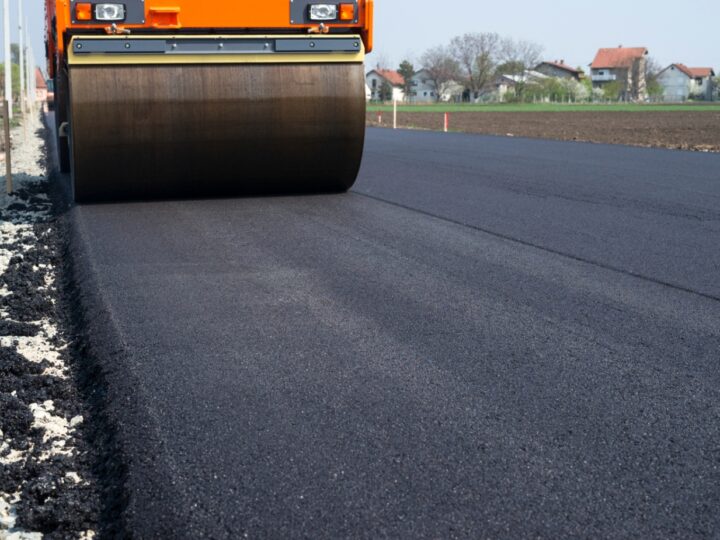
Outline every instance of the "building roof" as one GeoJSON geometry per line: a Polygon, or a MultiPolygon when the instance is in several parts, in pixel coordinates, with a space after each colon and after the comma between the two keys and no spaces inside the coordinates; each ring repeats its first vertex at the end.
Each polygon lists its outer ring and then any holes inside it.
{"type": "Polygon", "coordinates": [[[36,89],[47,89],[47,86],[45,78],[40,68],[36,68],[35,75],[35,80],[36,78],[35,85],[36,89]]]}
{"type": "Polygon", "coordinates": [[[391,85],[396,86],[404,86],[405,81],[402,75],[396,71],[392,70],[377,68],[379,69],[372,70],[376,73],[387,80],[391,85]]]}
{"type": "Polygon", "coordinates": [[[543,65],[548,65],[566,71],[575,75],[579,75],[583,72],[564,63],[564,60],[556,60],[554,61],[544,61],[539,64],[536,69],[543,65]]]}
{"type": "Polygon", "coordinates": [[[702,78],[714,76],[716,74],[712,68],[704,67],[696,67],[694,68],[689,68],[690,71],[693,77],[702,77],[702,78]]]}
{"type": "Polygon", "coordinates": [[[705,78],[714,76],[715,72],[712,68],[691,68],[681,63],[675,63],[668,67],[664,71],[673,67],[673,66],[690,78],[705,78]]]}
{"type": "Polygon", "coordinates": [[[648,49],[643,47],[627,48],[621,46],[616,48],[604,48],[599,50],[591,66],[592,69],[615,68],[627,68],[632,67],[634,61],[648,54],[648,49]]]}
{"type": "Polygon", "coordinates": [[[499,76],[498,82],[507,82],[513,84],[536,81],[539,80],[548,79],[549,77],[542,73],[532,70],[527,70],[521,75],[513,75],[507,74],[499,76]]]}

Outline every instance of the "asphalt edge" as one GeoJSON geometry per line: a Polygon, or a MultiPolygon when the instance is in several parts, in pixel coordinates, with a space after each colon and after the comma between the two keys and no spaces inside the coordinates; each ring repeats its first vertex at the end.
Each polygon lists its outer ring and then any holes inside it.
{"type": "Polygon", "coordinates": [[[107,393],[107,384],[96,357],[88,353],[86,336],[83,330],[86,324],[79,288],[75,284],[76,269],[70,244],[71,232],[72,194],[69,182],[56,168],[57,158],[53,128],[43,114],[44,135],[46,151],[46,164],[49,192],[61,244],[61,265],[58,270],[60,312],[64,314],[63,326],[68,333],[69,353],[74,363],[76,381],[80,394],[91,417],[83,426],[85,436],[94,451],[93,469],[100,497],[99,538],[121,538],[124,534],[120,519],[128,498],[122,488],[125,476],[125,466],[121,461],[112,459],[117,455],[118,443],[116,430],[105,412],[107,393]]]}
{"type": "MultiPolygon", "coordinates": [[[[87,435],[96,454],[94,473],[98,482],[101,507],[98,533],[100,538],[165,538],[172,530],[172,537],[182,537],[182,525],[184,521],[170,501],[176,500],[177,494],[170,495],[171,484],[156,480],[169,475],[157,474],[162,467],[163,444],[156,436],[155,421],[136,399],[131,399],[143,385],[133,374],[131,358],[117,324],[113,320],[112,311],[102,292],[93,261],[88,250],[88,241],[79,207],[73,204],[69,177],[59,172],[56,167],[54,140],[48,140],[48,178],[62,244],[62,266],[59,270],[62,309],[68,316],[67,326],[71,333],[71,355],[77,368],[77,384],[91,416],[87,426],[87,435]],[[141,520],[138,515],[146,515],[149,507],[157,517],[152,524],[141,520]],[[137,440],[144,443],[142,455],[137,452],[137,440]]],[[[51,139],[51,129],[46,129],[47,137],[51,139]]]]}

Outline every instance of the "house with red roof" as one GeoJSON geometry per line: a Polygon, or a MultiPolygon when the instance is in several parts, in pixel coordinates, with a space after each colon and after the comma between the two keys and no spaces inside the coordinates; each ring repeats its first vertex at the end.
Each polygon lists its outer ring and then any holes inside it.
{"type": "Polygon", "coordinates": [[[393,70],[377,68],[371,71],[366,74],[366,83],[370,91],[370,99],[374,101],[390,101],[394,100],[399,101],[403,101],[405,97],[404,89],[405,85],[405,80],[401,74],[393,70]],[[383,85],[389,86],[390,92],[388,97],[391,99],[383,99],[382,92],[383,85]]]}
{"type": "Polygon", "coordinates": [[[690,99],[704,100],[708,101],[713,100],[715,93],[715,73],[713,69],[708,67],[688,67],[680,62],[670,65],[658,74],[657,79],[663,90],[663,97],[665,101],[680,102],[690,99]]]}
{"type": "Polygon", "coordinates": [[[584,72],[566,64],[564,60],[555,60],[553,61],[546,61],[542,62],[535,67],[534,71],[542,74],[546,76],[563,79],[567,79],[571,78],[580,81],[584,76],[584,72]]]}
{"type": "Polygon", "coordinates": [[[39,67],[35,70],[35,77],[36,101],[43,103],[47,100],[48,94],[48,88],[45,77],[39,67]]]}
{"type": "Polygon", "coordinates": [[[644,47],[635,47],[629,48],[620,46],[616,48],[604,48],[599,50],[591,65],[591,75],[593,87],[603,89],[612,84],[617,88],[618,94],[617,98],[626,101],[646,100],[647,96],[646,69],[647,63],[646,59],[649,53],[648,49],[644,47]]]}

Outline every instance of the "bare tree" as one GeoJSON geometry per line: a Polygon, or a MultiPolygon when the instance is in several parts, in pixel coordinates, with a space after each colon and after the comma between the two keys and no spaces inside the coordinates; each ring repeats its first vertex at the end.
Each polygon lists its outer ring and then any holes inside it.
{"type": "Polygon", "coordinates": [[[663,67],[654,57],[648,56],[646,58],[645,65],[646,79],[648,82],[652,81],[656,81],[659,74],[663,71],[663,67]]]}
{"type": "Polygon", "coordinates": [[[525,40],[515,40],[511,38],[505,38],[501,40],[499,48],[499,61],[512,68],[520,71],[514,75],[521,75],[527,70],[533,69],[540,63],[544,47],[537,43],[525,40]]]}
{"type": "Polygon", "coordinates": [[[468,89],[475,97],[491,83],[497,63],[499,46],[501,41],[500,36],[495,33],[469,33],[451,39],[450,50],[452,55],[460,67],[464,82],[468,89]]]}
{"type": "Polygon", "coordinates": [[[376,69],[389,69],[392,64],[390,60],[387,55],[381,52],[374,52],[373,56],[376,65],[376,69]]]}
{"type": "Polygon", "coordinates": [[[649,97],[653,99],[658,99],[663,95],[664,91],[662,86],[659,81],[658,77],[664,68],[655,58],[648,56],[645,60],[645,78],[646,90],[649,97]]]}
{"type": "Polygon", "coordinates": [[[441,98],[460,77],[460,68],[458,63],[450,53],[447,47],[439,46],[430,49],[424,53],[421,59],[421,63],[428,75],[428,77],[435,89],[435,98],[438,102],[441,98]]]}

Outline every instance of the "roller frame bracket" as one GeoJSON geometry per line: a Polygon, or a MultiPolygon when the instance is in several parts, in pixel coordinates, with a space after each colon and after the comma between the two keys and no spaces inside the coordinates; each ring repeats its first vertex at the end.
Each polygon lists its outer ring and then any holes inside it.
{"type": "Polygon", "coordinates": [[[76,37],[72,40],[72,51],[74,55],[81,56],[96,54],[129,55],[149,54],[162,55],[220,55],[243,54],[313,53],[359,53],[364,49],[360,36],[341,37],[327,36],[319,36],[295,38],[285,37],[268,38],[224,37],[201,38],[191,37],[172,37],[163,38],[126,37],[102,38],[76,37]]]}

